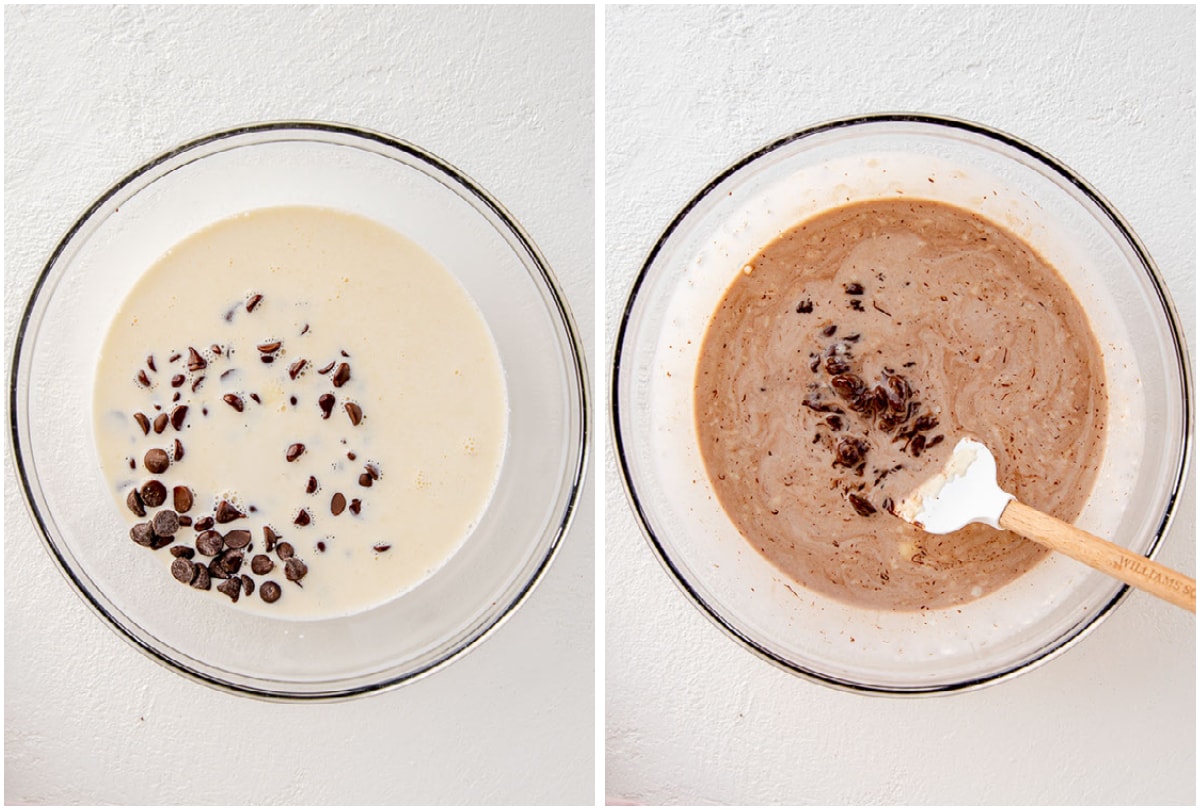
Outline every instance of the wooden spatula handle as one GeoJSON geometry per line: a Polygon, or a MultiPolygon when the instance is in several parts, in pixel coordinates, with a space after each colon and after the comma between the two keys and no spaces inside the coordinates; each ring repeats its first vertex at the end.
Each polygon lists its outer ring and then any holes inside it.
{"type": "Polygon", "coordinates": [[[999,525],[1114,577],[1128,584],[1195,613],[1196,609],[1196,581],[1153,561],[1012,499],[1001,515],[999,525]]]}

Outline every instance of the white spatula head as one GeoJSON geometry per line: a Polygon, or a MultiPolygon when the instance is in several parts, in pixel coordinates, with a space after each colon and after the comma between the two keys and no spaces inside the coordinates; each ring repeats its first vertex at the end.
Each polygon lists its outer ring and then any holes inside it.
{"type": "Polygon", "coordinates": [[[965,438],[959,441],[943,469],[924,482],[897,504],[894,510],[895,514],[927,532],[935,534],[947,534],[972,523],[983,523],[999,529],[999,518],[1013,496],[1002,491],[996,482],[996,465],[994,457],[985,445],[973,439],[965,438]]]}

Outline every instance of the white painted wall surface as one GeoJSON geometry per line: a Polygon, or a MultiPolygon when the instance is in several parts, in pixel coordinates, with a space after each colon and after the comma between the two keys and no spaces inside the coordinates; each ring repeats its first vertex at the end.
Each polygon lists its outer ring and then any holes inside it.
{"type": "MultiPolygon", "coordinates": [[[[609,352],[629,287],[652,242],[684,203],[713,176],[741,156],[781,135],[830,118],[870,111],[915,110],[967,118],[1016,134],[1051,152],[1087,178],[1129,219],[1166,277],[1195,355],[1196,121],[1195,7],[901,7],[889,6],[609,7],[605,11],[606,263],[605,329],[609,352]]],[[[1010,682],[956,697],[918,700],[872,698],[840,693],[791,676],[752,656],[702,617],[662,570],[633,521],[613,459],[610,440],[606,445],[606,787],[613,800],[642,803],[989,804],[1194,804],[1196,800],[1195,617],[1143,594],[1134,594],[1102,626],[1063,656],[1010,682]]],[[[1197,569],[1194,476],[1159,560],[1191,574],[1197,569]]]]}
{"type": "MultiPolygon", "coordinates": [[[[90,202],[125,172],[183,140],[243,122],[298,117],[353,123],[414,141],[456,165],[494,194],[525,226],[558,273],[594,365],[594,8],[505,7],[145,7],[9,7],[5,9],[5,355],[35,276],[57,240],[90,202]]],[[[481,646],[443,671],[395,692],[342,704],[285,706],[228,696],[169,673],[118,638],[77,598],[41,548],[7,462],[5,472],[5,800],[10,803],[159,804],[591,803],[594,793],[594,494],[589,482],[573,529],[544,581],[516,614],[481,646]]]]}

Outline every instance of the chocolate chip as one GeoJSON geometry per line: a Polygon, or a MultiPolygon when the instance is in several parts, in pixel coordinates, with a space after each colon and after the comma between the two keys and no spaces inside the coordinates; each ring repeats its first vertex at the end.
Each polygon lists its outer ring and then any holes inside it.
{"type": "Polygon", "coordinates": [[[137,375],[137,379],[140,384],[145,387],[150,387],[150,381],[145,371],[140,369],[139,370],[137,375]]]}
{"type": "Polygon", "coordinates": [[[181,354],[177,352],[172,354],[169,358],[169,363],[173,363],[181,358],[181,354]]]}
{"type": "Polygon", "coordinates": [[[350,503],[349,508],[350,512],[356,515],[360,514],[361,508],[361,499],[353,499],[350,503]]]}
{"type": "Polygon", "coordinates": [[[926,444],[926,436],[919,434],[911,438],[909,447],[914,457],[919,457],[921,453],[925,448],[926,444]]]}
{"type": "Polygon", "coordinates": [[[146,513],[142,499],[137,489],[133,488],[130,492],[126,500],[127,507],[138,517],[144,517],[146,513]]]}
{"type": "Polygon", "coordinates": [[[181,397],[181,396],[180,392],[176,391],[173,395],[172,400],[172,402],[178,402],[181,397]]]}
{"type": "Polygon", "coordinates": [[[836,356],[829,356],[826,360],[824,365],[827,373],[836,376],[845,374],[850,371],[851,366],[842,359],[836,356]]]}
{"type": "Polygon", "coordinates": [[[191,526],[193,522],[192,517],[184,515],[180,515],[178,519],[180,526],[187,527],[191,526]]]}
{"type": "Polygon", "coordinates": [[[277,556],[282,560],[285,560],[294,556],[294,547],[289,543],[285,541],[277,544],[276,549],[277,556]]]}
{"type": "Polygon", "coordinates": [[[277,601],[280,597],[282,592],[279,584],[273,581],[268,581],[263,583],[259,590],[260,597],[264,602],[273,603],[277,601]]]}
{"type": "Polygon", "coordinates": [[[164,509],[156,513],[152,520],[152,526],[155,534],[161,537],[167,537],[172,536],[178,531],[179,527],[178,515],[172,510],[168,509],[164,509]]]}
{"type": "Polygon", "coordinates": [[[294,524],[298,526],[308,526],[311,522],[311,516],[307,509],[301,509],[294,520],[294,524]]]}
{"type": "Polygon", "coordinates": [[[305,452],[305,445],[301,443],[292,443],[287,449],[285,456],[288,462],[294,462],[305,452]]]}
{"type": "Polygon", "coordinates": [[[153,355],[151,355],[146,358],[146,364],[152,372],[156,372],[157,371],[153,355]]]}
{"type": "Polygon", "coordinates": [[[332,380],[333,386],[340,388],[351,379],[350,366],[346,363],[339,364],[332,380]]]}
{"type": "Polygon", "coordinates": [[[827,425],[834,431],[840,431],[843,426],[842,418],[838,415],[832,414],[827,416],[825,420],[827,425]]]}
{"type": "Polygon", "coordinates": [[[245,548],[251,541],[251,533],[247,530],[233,530],[224,534],[224,541],[226,546],[230,548],[237,549],[245,548]]]}
{"type": "Polygon", "coordinates": [[[268,526],[263,526],[263,532],[265,545],[265,549],[269,554],[274,548],[279,536],[268,526]]]}
{"type": "Polygon", "coordinates": [[[242,587],[240,577],[228,579],[217,586],[217,590],[226,595],[236,604],[240,596],[242,587]]]}
{"type": "Polygon", "coordinates": [[[231,504],[226,500],[221,500],[217,508],[215,515],[217,523],[222,524],[228,523],[238,519],[246,517],[246,515],[231,504]]]}
{"type": "Polygon", "coordinates": [[[183,458],[184,454],[184,449],[181,443],[178,439],[174,439],[174,461],[177,462],[183,458]]]}
{"type": "Polygon", "coordinates": [[[865,517],[868,517],[876,513],[877,510],[864,498],[854,493],[850,493],[847,498],[858,514],[865,517]]]}
{"type": "Polygon", "coordinates": [[[214,519],[210,516],[206,516],[201,518],[195,522],[195,529],[198,531],[206,531],[212,529],[215,524],[214,519]]]}
{"type": "Polygon", "coordinates": [[[182,374],[175,374],[171,379],[170,385],[174,388],[178,388],[182,386],[186,380],[185,376],[182,374]]]}
{"type": "Polygon", "coordinates": [[[143,485],[140,492],[143,503],[147,506],[154,508],[162,505],[166,501],[167,491],[165,485],[156,480],[150,480],[143,485]]]}
{"type": "Polygon", "coordinates": [[[264,343],[258,345],[257,348],[260,353],[269,354],[276,352],[281,348],[281,341],[272,341],[264,343]]]}
{"type": "Polygon", "coordinates": [[[149,522],[145,522],[136,524],[130,528],[129,535],[132,540],[139,545],[147,547],[151,547],[155,538],[153,530],[149,522]]]}
{"type": "Polygon", "coordinates": [[[177,431],[182,429],[188,410],[188,405],[180,405],[173,409],[170,418],[171,424],[177,431]]]}
{"type": "Polygon", "coordinates": [[[847,295],[854,296],[860,296],[864,294],[864,289],[862,283],[854,282],[846,285],[844,288],[847,295]]]}
{"type": "Polygon", "coordinates": [[[837,326],[832,324],[822,329],[822,335],[826,337],[832,337],[836,332],[837,326]]]}
{"type": "Polygon", "coordinates": [[[158,550],[170,545],[174,542],[174,535],[162,536],[155,534],[151,543],[150,548],[154,550],[158,550]]]}
{"type": "Polygon", "coordinates": [[[214,354],[218,356],[222,354],[222,348],[217,344],[211,344],[210,349],[214,354]]]}
{"type": "Polygon", "coordinates": [[[253,294],[246,304],[246,310],[249,312],[253,312],[263,300],[263,296],[260,294],[253,294]]]}
{"type": "Polygon", "coordinates": [[[168,469],[170,462],[168,454],[163,450],[159,448],[150,449],[145,455],[144,462],[146,469],[155,474],[160,474],[164,472],[168,469]]]}
{"type": "Polygon", "coordinates": [[[300,335],[304,335],[308,332],[310,328],[309,324],[306,323],[300,333],[300,335]]]}
{"type": "Polygon", "coordinates": [[[352,461],[356,460],[357,456],[353,451],[349,451],[348,453],[347,451],[347,458],[352,461]]]}
{"type": "Polygon", "coordinates": [[[228,577],[232,577],[237,574],[241,567],[244,558],[244,554],[241,550],[231,549],[226,549],[217,556],[214,561],[218,568],[225,573],[228,577]]]}
{"type": "Polygon", "coordinates": [[[230,393],[223,396],[223,400],[238,412],[242,412],[244,409],[244,402],[238,395],[230,393]]]}
{"type": "MultiPolygon", "coordinates": [[[[191,385],[191,391],[195,393],[207,377],[202,375],[195,379],[191,385]]],[[[207,409],[203,412],[207,415],[207,409]]]]}
{"type": "Polygon", "coordinates": [[[284,565],[286,578],[290,581],[299,583],[302,578],[306,575],[308,570],[306,564],[298,558],[294,557],[289,557],[284,565]]]}
{"type": "Polygon", "coordinates": [[[255,393],[251,393],[250,398],[256,402],[256,403],[261,404],[261,398],[255,393]]]}
{"type": "Polygon", "coordinates": [[[248,597],[254,594],[255,587],[253,579],[247,575],[242,575],[241,579],[244,593],[248,597]]]}
{"type": "Polygon", "coordinates": [[[265,364],[272,364],[274,361],[274,355],[265,354],[260,356],[261,362],[265,364]]]}
{"type": "Polygon", "coordinates": [[[329,364],[318,370],[318,373],[323,375],[329,373],[333,369],[336,364],[336,360],[329,363],[329,364]]]}
{"type": "Polygon", "coordinates": [[[348,402],[343,405],[353,426],[359,425],[362,419],[363,413],[361,408],[355,403],[348,402]]]}
{"type": "Polygon", "coordinates": [[[811,300],[806,299],[798,304],[796,310],[797,314],[807,314],[813,312],[813,304],[811,300]]]}
{"type": "Polygon", "coordinates": [[[326,550],[326,543],[323,541],[317,541],[316,548],[318,552],[324,553],[326,550]]]}
{"type": "Polygon", "coordinates": [[[195,564],[184,558],[177,557],[171,565],[171,573],[175,579],[184,584],[190,584],[195,576],[195,564]]]}
{"type": "Polygon", "coordinates": [[[318,400],[318,404],[323,414],[323,418],[327,419],[329,418],[335,403],[335,397],[331,394],[327,393],[320,396],[318,400]]]}
{"type": "Polygon", "coordinates": [[[167,414],[161,413],[153,420],[153,429],[156,434],[161,434],[165,429],[169,421],[167,414]]]}
{"type": "Polygon", "coordinates": [[[855,374],[844,373],[836,376],[831,379],[830,384],[838,395],[844,399],[849,400],[855,399],[861,394],[865,387],[864,381],[855,374]]]}
{"type": "Polygon", "coordinates": [[[298,401],[296,397],[293,395],[294,396],[290,396],[289,401],[292,406],[293,406],[297,405],[298,401]]]}
{"type": "Polygon", "coordinates": [[[206,566],[197,564],[194,569],[194,577],[190,584],[194,588],[207,591],[211,586],[211,581],[209,572],[206,566]]]}
{"type": "Polygon", "coordinates": [[[347,504],[345,496],[339,492],[334,494],[331,503],[331,511],[334,516],[340,515],[345,509],[347,504]]]}
{"type": "Polygon", "coordinates": [[[368,473],[363,473],[359,475],[358,481],[359,485],[363,487],[368,488],[372,486],[373,481],[371,477],[368,473]]]}
{"type": "Polygon", "coordinates": [[[131,470],[136,470],[137,466],[136,461],[132,458],[127,458],[128,463],[131,470]]]}
{"type": "Polygon", "coordinates": [[[927,431],[937,427],[939,423],[936,417],[931,414],[926,414],[917,419],[913,426],[913,430],[921,432],[927,431]]]}
{"type": "Polygon", "coordinates": [[[288,371],[290,379],[295,380],[303,370],[307,364],[307,360],[305,359],[301,358],[290,365],[288,371]]]}
{"type": "Polygon", "coordinates": [[[220,553],[224,546],[224,540],[220,532],[210,530],[206,530],[197,536],[195,543],[196,548],[203,556],[213,557],[220,553]]]}
{"type": "Polygon", "coordinates": [[[187,367],[189,371],[195,372],[205,369],[208,365],[206,361],[195,348],[189,347],[188,351],[189,357],[187,367]]]}
{"type": "Polygon", "coordinates": [[[274,563],[266,554],[259,554],[254,556],[251,560],[250,566],[253,573],[257,575],[264,575],[270,572],[274,567],[274,563]]]}
{"type": "Polygon", "coordinates": [[[348,358],[351,356],[344,349],[340,351],[340,353],[342,357],[348,358]]]}
{"type": "Polygon", "coordinates": [[[191,559],[195,556],[195,551],[192,547],[181,545],[175,545],[170,549],[170,553],[177,558],[191,559]]]}
{"type": "Polygon", "coordinates": [[[318,481],[314,476],[310,476],[306,485],[306,489],[305,490],[307,494],[312,494],[316,492],[318,487],[318,481]]]}
{"type": "Polygon", "coordinates": [[[380,477],[380,472],[377,466],[372,463],[370,463],[365,466],[366,473],[373,479],[377,481],[380,477]]]}
{"type": "Polygon", "coordinates": [[[835,446],[836,459],[834,463],[850,468],[856,467],[864,458],[868,449],[866,442],[856,437],[846,437],[839,440],[835,446]]]}
{"type": "Polygon", "coordinates": [[[941,443],[945,439],[944,435],[940,434],[930,439],[926,445],[926,449],[931,448],[941,443]]]}
{"type": "Polygon", "coordinates": [[[373,548],[375,551],[380,553],[385,552],[391,548],[390,544],[379,543],[373,546],[373,548]]]}

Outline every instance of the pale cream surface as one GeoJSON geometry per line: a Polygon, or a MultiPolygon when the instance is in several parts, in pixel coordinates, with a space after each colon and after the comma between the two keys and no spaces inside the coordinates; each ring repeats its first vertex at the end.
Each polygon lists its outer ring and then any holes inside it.
{"type": "Polygon", "coordinates": [[[892,200],[852,204],[804,222],[766,247],[733,282],[708,326],[697,369],[695,399],[697,427],[708,475],[722,507],[748,541],[793,581],[849,603],[884,609],[934,608],[961,603],[990,592],[1028,570],[1045,555],[1039,547],[1010,534],[975,525],[948,536],[927,535],[885,512],[886,499],[897,501],[943,465],[958,438],[969,435],[983,442],[997,457],[1000,485],[1027,503],[1070,521],[1087,500],[1103,455],[1107,402],[1102,358],[1086,317],[1066,284],[1033,251],[1006,231],[961,209],[935,202],[892,200]],[[938,424],[922,435],[939,443],[917,455],[835,395],[823,362],[832,348],[869,387],[882,382],[885,368],[903,376],[914,391],[915,414],[931,416],[938,424]],[[863,471],[833,464],[838,443],[848,436],[860,437],[867,447],[863,471]],[[830,414],[801,404],[812,396],[843,411],[837,428],[828,422],[830,414]],[[878,510],[864,517],[847,500],[851,492],[878,510]],[[847,294],[858,283],[861,295],[847,294]]]}
{"type": "MultiPolygon", "coordinates": [[[[249,529],[254,539],[241,573],[263,548],[262,526],[271,526],[309,567],[301,586],[286,580],[280,559],[271,574],[254,577],[259,587],[236,606],[275,616],[317,618],[358,612],[397,596],[431,575],[460,547],[483,512],[497,480],[506,442],[508,413],[504,378],[496,346],[479,311],[456,279],[420,247],[394,231],[360,217],[316,207],[259,209],[215,224],[180,243],[143,275],[115,317],[98,362],[94,399],[97,448],[117,507],[131,525],[138,520],[125,506],[126,494],[151,477],[142,463],[147,450],[181,441],[185,454],[160,477],[168,489],[182,484],[197,492],[192,518],[211,515],[219,497],[229,497],[248,517],[215,529],[249,529]],[[157,415],[156,404],[169,414],[175,405],[189,406],[185,426],[143,436],[131,414],[157,415]],[[349,363],[352,378],[339,388],[317,370],[333,361],[349,363]],[[331,513],[331,498],[361,499],[361,514],[331,513]],[[269,579],[282,585],[282,598],[269,606],[260,599],[261,584],[269,579]],[[209,365],[203,371],[187,373],[188,347],[200,349],[209,365]],[[256,345],[281,340],[275,363],[263,364],[256,345]],[[323,419],[317,399],[328,392],[338,400],[329,419],[323,419]],[[368,462],[383,473],[368,489],[358,482],[368,462]],[[363,420],[355,427],[343,407],[348,400],[362,408],[363,420]],[[222,399],[228,392],[241,396],[246,406],[240,414],[222,399]],[[287,448],[298,441],[307,448],[298,460],[286,461],[287,448]],[[309,363],[294,382],[288,368],[302,357],[309,363]],[[307,527],[292,523],[301,507],[313,516],[307,527]],[[188,376],[182,388],[172,388],[169,381],[178,372],[188,376]],[[305,493],[309,475],[320,482],[316,494],[305,493]],[[150,389],[136,382],[138,370],[147,370],[150,389]],[[253,312],[245,306],[254,293],[263,297],[253,312]],[[158,371],[146,368],[152,354],[158,371]],[[206,377],[194,393],[192,381],[206,377]]],[[[176,540],[191,545],[195,530],[181,527],[176,540]]],[[[172,560],[168,550],[145,551],[163,558],[163,576],[172,560]]],[[[196,597],[229,600],[214,589],[196,597]]],[[[132,542],[123,536],[103,542],[132,542]]]]}

